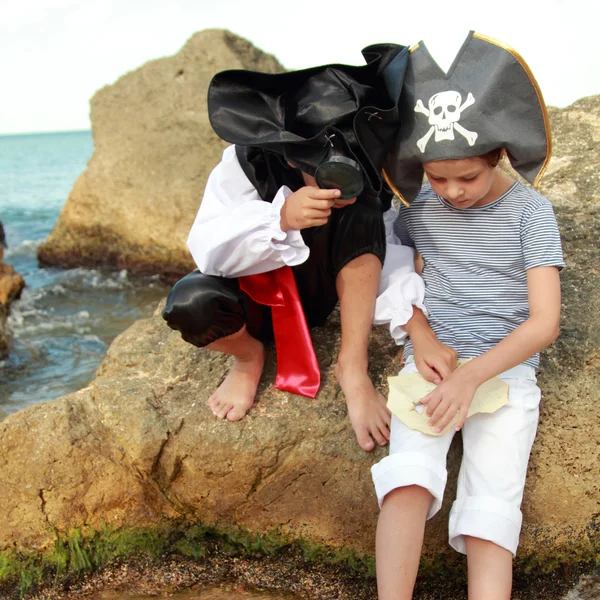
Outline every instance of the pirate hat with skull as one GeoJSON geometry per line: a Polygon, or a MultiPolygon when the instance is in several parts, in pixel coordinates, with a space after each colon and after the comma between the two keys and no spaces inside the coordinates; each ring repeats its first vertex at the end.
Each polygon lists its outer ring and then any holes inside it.
{"type": "Polygon", "coordinates": [[[212,127],[221,138],[240,147],[247,147],[275,155],[312,176],[323,163],[331,164],[332,159],[343,166],[351,162],[360,174],[364,194],[376,200],[383,187],[382,166],[399,127],[398,107],[408,56],[408,47],[392,44],[378,44],[362,49],[366,64],[362,66],[333,64],[278,74],[269,74],[243,70],[232,70],[218,73],[211,82],[208,93],[208,111],[212,127]]]}
{"type": "Polygon", "coordinates": [[[501,43],[471,31],[446,74],[432,58],[424,43],[420,42],[410,52],[400,105],[401,128],[385,165],[385,176],[391,188],[408,205],[419,192],[423,179],[422,164],[430,161],[465,158],[481,155],[498,148],[504,148],[514,169],[529,182],[536,186],[550,158],[551,140],[547,111],[539,88],[528,66],[516,52],[501,43]]]}

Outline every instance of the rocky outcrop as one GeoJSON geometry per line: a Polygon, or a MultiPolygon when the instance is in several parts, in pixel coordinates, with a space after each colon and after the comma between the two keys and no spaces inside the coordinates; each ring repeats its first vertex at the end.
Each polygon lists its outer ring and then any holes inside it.
{"type": "MultiPolygon", "coordinates": [[[[5,329],[9,310],[12,302],[20,297],[21,292],[25,285],[25,283],[21,275],[15,272],[13,267],[0,260],[0,360],[4,359],[8,354],[9,344],[5,329]]],[[[2,416],[0,413],[0,421],[2,416]]]]}
{"type": "Polygon", "coordinates": [[[579,100],[565,109],[549,108],[549,114],[553,136],[553,157],[542,180],[541,191],[549,196],[555,205],[586,209],[600,206],[600,96],[590,96],[579,100]]]}
{"type": "Polygon", "coordinates": [[[41,264],[67,267],[105,265],[148,273],[159,273],[170,280],[194,268],[184,243],[201,200],[208,175],[220,159],[225,143],[214,135],[208,120],[206,98],[209,81],[216,72],[226,69],[249,69],[267,72],[280,72],[282,68],[275,58],[260,51],[244,40],[224,30],[207,30],[195,34],[176,55],[152,61],[120,78],[117,82],[98,91],[91,100],[91,118],[95,150],[86,170],[78,179],[51,234],[37,252],[41,264]]]}
{"type": "MultiPolygon", "coordinates": [[[[170,518],[235,525],[262,532],[274,528],[330,546],[372,552],[377,510],[368,467],[387,452],[382,448],[369,455],[358,448],[346,414],[345,404],[334,380],[332,358],[338,354],[339,322],[335,317],[314,332],[316,352],[323,371],[323,387],[314,401],[274,390],[274,356],[269,357],[257,404],[241,423],[216,421],[204,403],[229,370],[228,358],[191,347],[166,327],[158,314],[136,323],[114,341],[92,385],[74,394],[12,414],[0,424],[0,489],[9,490],[0,506],[0,547],[40,548],[51,544],[57,534],[76,526],[130,526],[156,524],[170,518]]],[[[600,209],[591,206],[587,211],[558,210],[568,266],[563,275],[564,312],[562,338],[544,355],[541,382],[544,394],[539,433],[532,456],[523,507],[525,518],[520,557],[544,561],[591,559],[598,551],[600,502],[598,429],[600,421],[600,302],[599,245],[592,242],[600,227],[600,209]]],[[[371,349],[373,379],[384,390],[387,375],[397,373],[399,356],[386,331],[376,330],[371,349]]],[[[425,555],[432,560],[447,552],[447,517],[454,490],[450,484],[444,510],[428,525],[425,555]]],[[[461,450],[456,444],[449,458],[451,481],[455,481],[461,450]]]]}

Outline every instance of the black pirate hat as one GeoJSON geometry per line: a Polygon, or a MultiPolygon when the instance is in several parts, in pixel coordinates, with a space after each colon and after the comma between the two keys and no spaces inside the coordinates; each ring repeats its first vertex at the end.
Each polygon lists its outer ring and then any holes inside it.
{"type": "Polygon", "coordinates": [[[208,94],[208,107],[210,122],[217,135],[233,144],[258,148],[275,153],[301,170],[318,178],[317,170],[326,163],[331,165],[334,160],[344,168],[351,162],[360,173],[365,195],[378,196],[382,187],[381,170],[386,156],[396,135],[399,124],[398,106],[408,55],[408,48],[393,44],[380,44],[367,47],[362,52],[366,62],[364,66],[334,64],[278,74],[270,74],[241,70],[219,72],[210,83],[208,94]]]}
{"type": "Polygon", "coordinates": [[[514,169],[529,182],[536,185],[541,178],[551,155],[551,138],[547,111],[539,87],[527,65],[517,52],[497,41],[471,31],[447,73],[440,68],[422,41],[410,50],[400,105],[401,126],[391,152],[385,164],[386,179],[396,194],[406,203],[411,202],[419,192],[423,179],[423,163],[437,160],[466,158],[481,155],[498,148],[504,148],[514,169]]]}

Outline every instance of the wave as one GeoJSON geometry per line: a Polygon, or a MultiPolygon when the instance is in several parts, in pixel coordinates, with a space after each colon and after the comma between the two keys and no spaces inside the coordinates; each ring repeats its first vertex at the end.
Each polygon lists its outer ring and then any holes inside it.
{"type": "Polygon", "coordinates": [[[37,250],[40,244],[45,240],[41,239],[38,240],[24,240],[17,245],[4,250],[4,259],[9,261],[15,258],[37,258],[37,250]]]}

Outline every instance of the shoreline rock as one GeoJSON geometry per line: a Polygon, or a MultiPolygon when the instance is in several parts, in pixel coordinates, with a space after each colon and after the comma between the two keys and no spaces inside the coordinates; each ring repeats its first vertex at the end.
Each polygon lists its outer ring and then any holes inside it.
{"type": "Polygon", "coordinates": [[[137,70],[125,74],[117,82],[98,91],[91,100],[91,122],[95,149],[85,172],[78,178],[53,230],[47,239],[38,249],[38,259],[41,266],[79,267],[109,266],[142,274],[160,274],[164,279],[173,281],[194,268],[185,242],[201,200],[208,175],[219,160],[226,144],[215,135],[208,121],[206,96],[209,82],[216,72],[226,69],[249,69],[267,72],[280,72],[284,69],[273,56],[262,52],[246,41],[225,30],[206,30],[193,35],[176,55],[148,62],[137,70]]]}
{"type": "MultiPolygon", "coordinates": [[[[21,275],[15,272],[14,268],[0,259],[0,361],[8,356],[9,350],[9,341],[6,331],[6,323],[10,309],[11,304],[20,297],[22,291],[25,286],[25,283],[21,275]]],[[[2,411],[0,411],[0,422],[3,417],[2,411]]]]}

